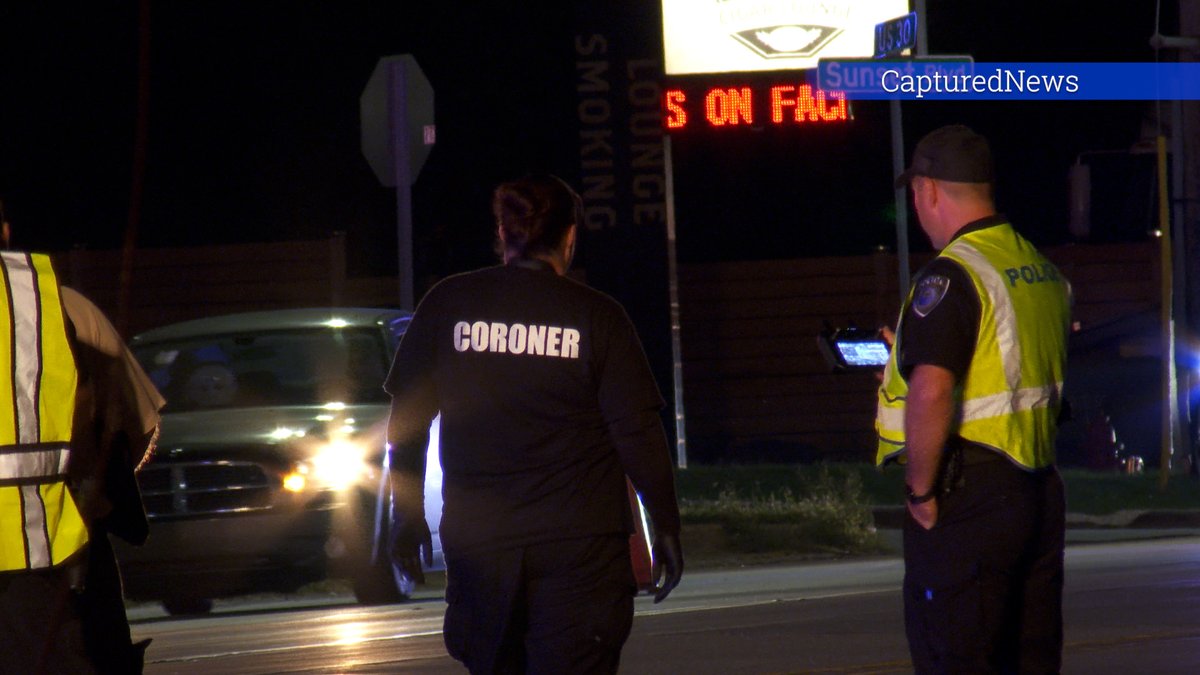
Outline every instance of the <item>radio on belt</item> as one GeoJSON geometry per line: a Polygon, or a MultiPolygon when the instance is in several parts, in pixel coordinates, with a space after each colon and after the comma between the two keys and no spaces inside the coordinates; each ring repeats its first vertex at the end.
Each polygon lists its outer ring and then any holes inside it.
{"type": "Polygon", "coordinates": [[[871,330],[855,328],[828,328],[818,335],[818,343],[821,353],[828,360],[834,372],[841,372],[867,370],[879,370],[886,366],[890,351],[889,346],[882,336],[879,330],[871,330]]]}

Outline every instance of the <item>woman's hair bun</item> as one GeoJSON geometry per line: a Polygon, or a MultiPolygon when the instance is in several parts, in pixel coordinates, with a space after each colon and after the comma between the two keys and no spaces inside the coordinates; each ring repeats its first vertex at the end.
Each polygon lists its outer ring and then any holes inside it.
{"type": "Polygon", "coordinates": [[[492,206],[497,225],[502,233],[505,245],[510,252],[522,255],[551,251],[559,245],[571,225],[577,223],[581,205],[580,197],[563,180],[551,175],[533,175],[500,184],[494,191],[492,206]]]}

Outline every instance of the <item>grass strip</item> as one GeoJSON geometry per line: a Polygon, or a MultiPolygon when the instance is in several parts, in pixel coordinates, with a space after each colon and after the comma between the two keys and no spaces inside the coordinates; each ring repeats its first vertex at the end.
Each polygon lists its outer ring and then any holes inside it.
{"type": "MultiPolygon", "coordinates": [[[[868,505],[903,505],[903,470],[893,465],[882,469],[863,463],[819,463],[802,465],[696,465],[677,472],[677,483],[681,504],[711,502],[763,502],[762,510],[766,513],[779,510],[779,506],[771,503],[772,497],[802,500],[829,492],[825,481],[836,485],[856,478],[857,499],[868,505]]],[[[1065,481],[1069,511],[1088,515],[1108,515],[1122,510],[1191,509],[1200,510],[1200,482],[1187,475],[1171,475],[1165,491],[1159,489],[1159,476],[1156,469],[1139,474],[1091,471],[1080,469],[1064,469],[1062,473],[1065,481]]],[[[697,510],[697,517],[706,511],[697,510]]]]}

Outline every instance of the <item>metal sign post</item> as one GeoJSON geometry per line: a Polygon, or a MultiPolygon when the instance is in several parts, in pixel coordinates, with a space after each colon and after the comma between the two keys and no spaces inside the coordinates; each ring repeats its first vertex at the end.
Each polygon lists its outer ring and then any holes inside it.
{"type": "Polygon", "coordinates": [[[380,58],[360,98],[360,116],[362,152],[381,183],[396,188],[397,216],[399,302],[402,308],[415,309],[413,269],[412,205],[411,188],[435,141],[433,95],[432,87],[414,58],[408,54],[380,58]]]}
{"type": "Polygon", "coordinates": [[[676,229],[671,138],[669,134],[663,134],[668,262],[671,344],[672,345],[676,435],[677,466],[681,469],[687,469],[687,448],[683,394],[683,369],[681,349],[681,336],[680,305],[678,283],[678,268],[676,252],[676,229]]]}
{"type": "MultiPolygon", "coordinates": [[[[914,48],[918,58],[927,56],[927,34],[925,26],[925,0],[915,0],[915,10],[907,15],[876,25],[876,57],[884,56],[891,52],[914,48]],[[895,35],[898,40],[880,42],[880,36],[895,35]],[[884,54],[878,53],[881,46],[885,48],[884,54]]],[[[902,308],[911,280],[908,236],[907,185],[895,190],[896,223],[899,301],[902,308]]],[[[899,100],[894,99],[889,102],[893,163],[893,175],[898,175],[905,169],[904,143],[901,104],[899,100]]]]}
{"type": "MultiPolygon", "coordinates": [[[[899,298],[901,308],[906,299],[911,277],[909,257],[907,195],[907,185],[894,190],[894,195],[896,214],[896,226],[899,298]]],[[[905,170],[905,160],[901,106],[899,100],[894,99],[889,102],[891,136],[893,176],[898,175],[905,170]]]]}
{"type": "MultiPolygon", "coordinates": [[[[878,24],[875,28],[875,58],[883,58],[898,55],[917,46],[917,28],[920,23],[916,11],[878,24]]],[[[907,185],[894,190],[895,218],[897,249],[899,300],[901,308],[906,298],[910,280],[907,211],[907,185]]],[[[899,175],[904,169],[904,143],[901,105],[898,99],[889,101],[889,113],[892,151],[892,175],[899,175]]]]}

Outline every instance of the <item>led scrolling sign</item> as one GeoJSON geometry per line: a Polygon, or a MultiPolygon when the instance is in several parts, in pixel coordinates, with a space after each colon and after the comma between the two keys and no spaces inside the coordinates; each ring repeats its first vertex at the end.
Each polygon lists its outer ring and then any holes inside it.
{"type": "Polygon", "coordinates": [[[701,88],[669,87],[664,90],[664,127],[669,131],[681,131],[694,128],[781,127],[848,122],[852,116],[845,93],[840,91],[826,91],[809,84],[776,84],[744,84],[732,87],[716,86],[701,88]]]}

